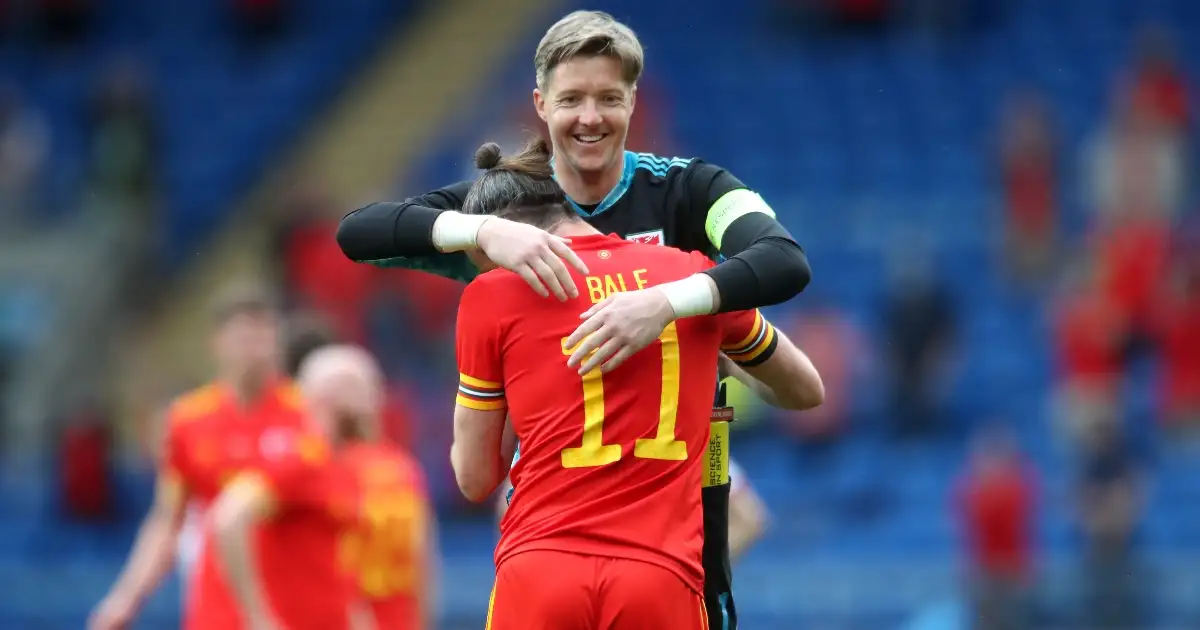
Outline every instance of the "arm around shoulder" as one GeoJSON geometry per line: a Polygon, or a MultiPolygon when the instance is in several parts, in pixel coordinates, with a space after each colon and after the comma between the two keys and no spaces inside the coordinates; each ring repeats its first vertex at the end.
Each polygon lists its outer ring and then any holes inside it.
{"type": "Polygon", "coordinates": [[[762,212],[749,212],[739,216],[725,228],[720,239],[720,249],[727,259],[706,272],[713,280],[720,294],[720,311],[725,312],[755,308],[782,303],[801,293],[811,280],[812,274],[807,257],[800,246],[773,216],[762,212]]]}
{"type": "Polygon", "coordinates": [[[689,214],[688,220],[694,223],[698,239],[700,234],[727,259],[705,273],[712,278],[720,294],[719,312],[746,310],[785,302],[802,291],[811,280],[811,269],[802,248],[779,222],[773,209],[755,192],[726,170],[714,165],[699,162],[689,168],[689,207],[704,209],[702,213],[689,214]]]}
{"type": "Polygon", "coordinates": [[[348,214],[341,220],[337,233],[337,242],[346,256],[354,261],[367,262],[399,258],[430,256],[441,253],[434,243],[434,224],[444,212],[461,208],[471,182],[460,182],[402,202],[379,202],[370,204],[348,214]]]}

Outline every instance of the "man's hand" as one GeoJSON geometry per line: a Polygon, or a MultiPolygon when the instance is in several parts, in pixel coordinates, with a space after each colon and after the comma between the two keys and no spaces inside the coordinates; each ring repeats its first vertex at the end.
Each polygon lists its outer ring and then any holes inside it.
{"type": "Polygon", "coordinates": [[[491,217],[480,226],[476,241],[480,249],[492,262],[521,276],[540,296],[547,297],[552,293],[561,301],[578,296],[578,291],[567,269],[567,263],[583,274],[588,274],[587,267],[574,251],[567,247],[571,240],[553,235],[536,227],[499,218],[491,217]]]}
{"type": "Polygon", "coordinates": [[[584,321],[567,340],[567,348],[576,348],[568,361],[568,367],[579,367],[579,374],[585,374],[599,366],[604,374],[612,371],[635,353],[652,343],[676,317],[673,309],[664,292],[654,289],[613,294],[581,315],[584,321]]]}
{"type": "Polygon", "coordinates": [[[88,621],[87,630],[123,630],[132,626],[132,622],[137,612],[137,605],[133,600],[118,593],[114,593],[107,596],[93,611],[88,621]]]}

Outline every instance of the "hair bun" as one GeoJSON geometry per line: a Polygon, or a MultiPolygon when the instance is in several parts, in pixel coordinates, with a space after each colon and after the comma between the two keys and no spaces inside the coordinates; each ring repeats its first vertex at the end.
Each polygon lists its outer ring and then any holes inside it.
{"type": "Polygon", "coordinates": [[[474,158],[476,167],[480,169],[486,170],[494,168],[499,165],[502,156],[500,146],[493,142],[488,142],[479,147],[476,152],[474,158]]]}

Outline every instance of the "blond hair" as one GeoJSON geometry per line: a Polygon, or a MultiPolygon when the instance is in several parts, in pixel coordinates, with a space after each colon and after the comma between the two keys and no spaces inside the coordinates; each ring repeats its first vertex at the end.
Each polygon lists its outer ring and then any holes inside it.
{"type": "Polygon", "coordinates": [[[635,86],[644,69],[644,51],[635,33],[627,26],[605,12],[580,10],[570,13],[551,26],[540,41],[535,53],[534,62],[538,89],[545,89],[549,76],[558,65],[571,59],[582,56],[606,56],[621,62],[623,79],[631,86],[635,86]]]}

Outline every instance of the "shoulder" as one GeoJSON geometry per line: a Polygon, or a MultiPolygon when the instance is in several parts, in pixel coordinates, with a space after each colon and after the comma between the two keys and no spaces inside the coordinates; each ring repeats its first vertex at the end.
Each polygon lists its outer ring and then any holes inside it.
{"type": "Polygon", "coordinates": [[[648,264],[681,269],[685,268],[691,271],[699,271],[712,266],[711,260],[700,251],[686,251],[673,246],[657,244],[652,245],[634,241],[624,245],[621,250],[625,262],[636,264],[648,264]]]}
{"type": "Polygon", "coordinates": [[[305,411],[305,407],[302,395],[298,386],[293,381],[287,380],[277,386],[275,392],[275,398],[281,409],[289,412],[302,413],[305,411]]]}
{"type": "Polygon", "coordinates": [[[725,168],[698,158],[665,157],[649,153],[630,153],[633,157],[635,174],[644,174],[645,179],[640,179],[656,186],[668,186],[672,196],[676,196],[689,207],[702,206],[706,209],[727,193],[748,187],[725,168]]]}
{"type": "Polygon", "coordinates": [[[728,169],[718,165],[699,158],[695,158],[690,161],[686,174],[695,179],[714,179],[720,177],[733,177],[728,169]]]}
{"type": "Polygon", "coordinates": [[[224,390],[217,384],[213,383],[192,390],[176,398],[169,407],[167,413],[167,423],[170,428],[193,423],[198,420],[215,415],[224,408],[225,398],[224,390]]]}
{"type": "Polygon", "coordinates": [[[733,177],[727,169],[697,157],[670,157],[658,155],[653,153],[635,152],[628,152],[633,156],[636,171],[645,172],[654,177],[668,180],[681,179],[686,181],[699,180],[706,182],[719,178],[733,177]]]}
{"type": "Polygon", "coordinates": [[[627,152],[627,159],[631,158],[634,165],[635,172],[644,172],[655,178],[666,179],[682,175],[696,160],[692,158],[668,157],[646,152],[627,152]]]}
{"type": "Polygon", "coordinates": [[[507,269],[497,268],[483,273],[474,278],[466,287],[460,300],[460,306],[469,302],[476,304],[487,303],[488,315],[517,308],[521,308],[540,299],[520,275],[507,269]]]}
{"type": "Polygon", "coordinates": [[[478,304],[492,300],[494,295],[504,292],[518,282],[523,283],[518,275],[505,269],[493,269],[477,276],[467,284],[460,299],[460,309],[472,304],[478,304]]]}

